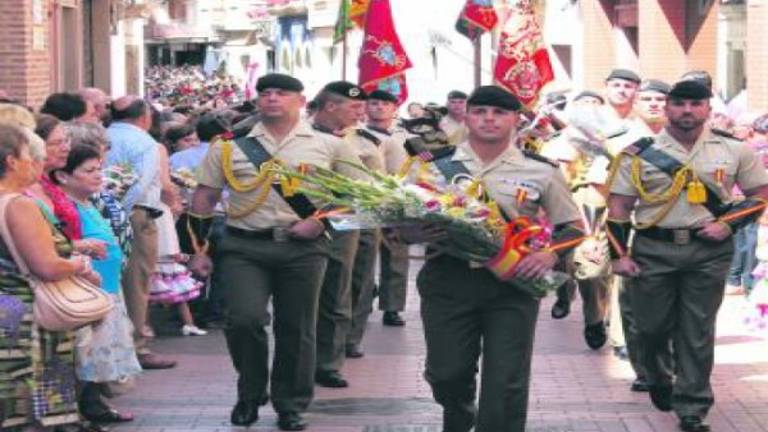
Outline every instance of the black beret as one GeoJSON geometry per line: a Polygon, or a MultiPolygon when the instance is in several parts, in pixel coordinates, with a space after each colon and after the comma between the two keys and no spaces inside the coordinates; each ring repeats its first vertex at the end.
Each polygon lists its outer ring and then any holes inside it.
{"type": "Polygon", "coordinates": [[[603,105],[605,102],[603,96],[596,92],[588,90],[584,90],[578,94],[574,97],[574,101],[576,101],[582,98],[584,98],[589,97],[598,99],[603,105]]]}
{"type": "Polygon", "coordinates": [[[447,98],[448,100],[455,99],[467,99],[468,95],[465,93],[461,91],[457,90],[453,90],[448,93],[447,98]]]}
{"type": "Polygon", "coordinates": [[[668,94],[669,98],[680,99],[686,99],[699,100],[711,98],[713,95],[710,89],[703,84],[702,82],[694,80],[685,80],[677,83],[673,86],[668,94]]]}
{"type": "Polygon", "coordinates": [[[288,75],[276,73],[270,73],[259,78],[256,85],[257,92],[260,92],[266,89],[272,88],[285,90],[295,92],[303,92],[304,87],[300,80],[288,75]]]}
{"type": "Polygon", "coordinates": [[[498,86],[492,85],[488,85],[484,86],[481,86],[474,90],[467,100],[467,104],[471,106],[478,105],[492,106],[508,110],[515,111],[519,110],[522,107],[520,101],[510,92],[498,86]]]}
{"type": "Polygon", "coordinates": [[[386,91],[377,89],[368,94],[368,100],[378,100],[387,102],[398,103],[398,98],[392,94],[386,91]]]}
{"type": "Polygon", "coordinates": [[[606,79],[606,81],[614,79],[620,79],[630,81],[638,84],[642,81],[638,74],[630,70],[626,69],[613,69],[609,75],[606,79]]]}
{"type": "Polygon", "coordinates": [[[638,89],[639,92],[650,91],[657,92],[665,94],[669,94],[671,87],[669,84],[660,80],[652,79],[647,79],[642,81],[638,89]]]}
{"type": "Polygon", "coordinates": [[[350,99],[359,100],[367,100],[368,97],[365,91],[360,87],[348,81],[336,81],[329,83],[324,87],[322,91],[327,91],[350,99]]]}

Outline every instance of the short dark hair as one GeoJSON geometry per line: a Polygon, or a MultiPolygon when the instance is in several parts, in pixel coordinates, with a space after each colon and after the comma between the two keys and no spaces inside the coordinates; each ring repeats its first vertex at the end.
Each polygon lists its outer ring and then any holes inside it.
{"type": "Polygon", "coordinates": [[[337,93],[327,90],[323,90],[313,99],[316,104],[316,110],[319,111],[324,109],[330,103],[340,104],[344,102],[347,98],[337,93]]]}
{"type": "Polygon", "coordinates": [[[175,147],[177,141],[194,133],[195,133],[195,129],[191,125],[185,124],[173,124],[166,130],[164,134],[163,141],[168,145],[169,151],[173,151],[175,147]]]}
{"type": "Polygon", "coordinates": [[[110,110],[113,121],[126,120],[135,120],[140,118],[148,113],[149,106],[143,99],[136,99],[123,109],[117,109],[114,103],[111,105],[110,110]]]}
{"type": "Polygon", "coordinates": [[[39,114],[36,119],[36,126],[34,132],[42,139],[46,141],[55,128],[63,123],[56,117],[52,115],[48,114],[39,114]]]}
{"type": "Polygon", "coordinates": [[[97,159],[101,159],[101,154],[98,149],[90,145],[76,145],[70,149],[65,166],[59,169],[54,170],[50,175],[51,180],[56,184],[60,184],[60,182],[56,175],[59,172],[64,172],[71,175],[75,170],[88,160],[97,159]]]}
{"type": "Polygon", "coordinates": [[[4,123],[0,123],[0,178],[4,178],[7,170],[6,161],[8,156],[12,156],[19,157],[22,149],[26,146],[29,146],[29,139],[22,128],[19,126],[4,123]]]}
{"type": "Polygon", "coordinates": [[[80,117],[86,113],[87,109],[86,101],[79,94],[73,93],[52,93],[45,101],[39,113],[41,113],[53,115],[62,121],[69,121],[80,117]]]}
{"type": "Polygon", "coordinates": [[[219,112],[214,111],[202,115],[197,121],[195,129],[200,140],[205,142],[209,142],[216,136],[231,130],[231,124],[229,120],[219,112]]]}

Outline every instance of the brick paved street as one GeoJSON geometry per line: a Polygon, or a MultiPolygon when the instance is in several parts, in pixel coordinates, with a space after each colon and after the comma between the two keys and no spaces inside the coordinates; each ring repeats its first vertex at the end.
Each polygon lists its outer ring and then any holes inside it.
{"type": "MultiPolygon", "coordinates": [[[[551,296],[542,305],[537,333],[533,383],[530,404],[529,430],[539,432],[667,432],[676,430],[676,419],[671,415],[654,411],[645,394],[630,393],[631,371],[627,363],[615,359],[606,348],[599,352],[590,352],[582,341],[580,305],[574,302],[573,314],[561,322],[549,318],[551,296]]],[[[407,314],[408,324],[405,328],[382,327],[378,311],[372,316],[366,341],[364,358],[347,362],[344,372],[352,384],[349,389],[337,390],[318,388],[316,399],[307,416],[313,432],[439,432],[440,412],[421,376],[424,360],[423,336],[418,316],[418,295],[411,289],[407,314]]],[[[118,432],[225,431],[246,430],[232,427],[228,423],[229,412],[235,401],[234,376],[220,330],[203,337],[165,336],[155,343],[156,351],[175,356],[181,365],[171,371],[148,371],[141,377],[136,390],[115,400],[116,407],[133,411],[137,417],[136,422],[114,428],[118,432]]],[[[740,299],[728,298],[720,314],[714,383],[717,402],[709,417],[714,432],[747,432],[768,431],[768,343],[747,333],[741,326],[740,299]]],[[[275,413],[266,406],[258,423],[248,429],[261,432],[275,430],[275,413]]]]}

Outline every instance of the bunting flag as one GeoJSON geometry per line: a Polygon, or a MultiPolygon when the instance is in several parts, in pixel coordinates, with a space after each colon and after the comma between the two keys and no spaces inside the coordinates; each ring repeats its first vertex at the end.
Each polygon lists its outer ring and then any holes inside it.
{"type": "Polygon", "coordinates": [[[501,33],[494,74],[495,81],[517,96],[524,105],[530,108],[535,104],[543,86],[554,79],[554,74],[542,33],[541,27],[530,0],[520,0],[511,10],[501,33]]]}
{"type": "Polygon", "coordinates": [[[483,34],[492,30],[496,25],[498,21],[498,16],[493,5],[492,0],[467,0],[465,5],[457,20],[455,27],[458,32],[473,41],[477,40],[483,34]]]}
{"type": "Polygon", "coordinates": [[[356,24],[358,28],[364,28],[366,19],[366,15],[370,5],[371,0],[351,0],[349,11],[349,18],[356,24]]]}
{"type": "Polygon", "coordinates": [[[342,41],[346,33],[354,27],[354,24],[350,17],[350,0],[341,0],[336,24],[334,30],[334,44],[338,43],[342,41]]]}
{"type": "Polygon", "coordinates": [[[401,43],[395,29],[389,0],[370,0],[366,18],[365,33],[358,63],[359,69],[359,84],[367,93],[377,89],[384,90],[396,96],[400,105],[408,98],[408,91],[404,73],[412,64],[401,43]]]}

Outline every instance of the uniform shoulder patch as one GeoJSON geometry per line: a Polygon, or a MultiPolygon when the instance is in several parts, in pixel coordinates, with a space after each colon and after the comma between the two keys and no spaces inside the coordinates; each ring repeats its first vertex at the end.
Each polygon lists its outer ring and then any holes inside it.
{"type": "Polygon", "coordinates": [[[744,140],[737,137],[731,133],[727,131],[721,129],[715,128],[711,128],[710,130],[712,134],[722,137],[742,142],[744,140]]]}
{"type": "Polygon", "coordinates": [[[391,136],[393,133],[390,131],[386,129],[373,126],[369,125],[366,126],[366,127],[371,130],[387,136],[391,136]]]}
{"type": "Polygon", "coordinates": [[[528,158],[532,159],[551,165],[551,166],[556,168],[559,166],[558,163],[548,158],[534,152],[526,150],[523,150],[523,155],[528,158]]]}
{"type": "Polygon", "coordinates": [[[331,135],[338,138],[341,137],[333,131],[323,126],[316,124],[312,124],[312,128],[316,131],[325,134],[331,135]]]}
{"type": "Polygon", "coordinates": [[[645,137],[636,141],[623,149],[622,152],[631,155],[637,155],[641,153],[650,146],[654,144],[654,139],[650,137],[645,137]]]}
{"type": "Polygon", "coordinates": [[[356,134],[361,137],[370,141],[375,145],[378,146],[381,144],[381,140],[369,131],[362,129],[356,129],[356,134]]]}

